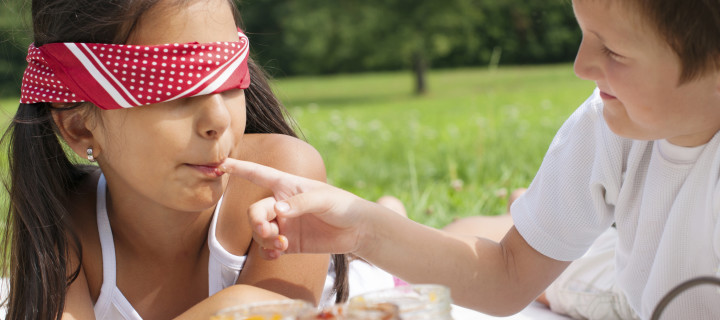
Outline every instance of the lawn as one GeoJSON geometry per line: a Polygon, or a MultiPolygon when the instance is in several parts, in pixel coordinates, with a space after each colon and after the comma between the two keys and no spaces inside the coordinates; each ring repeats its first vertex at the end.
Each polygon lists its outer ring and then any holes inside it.
{"type": "MultiPolygon", "coordinates": [[[[428,75],[429,93],[420,97],[412,95],[412,80],[410,72],[395,72],[316,77],[283,78],[275,81],[275,89],[296,121],[305,139],[319,150],[325,160],[329,182],[368,199],[375,199],[384,194],[393,194],[405,202],[411,218],[436,227],[443,226],[457,217],[477,214],[492,215],[504,213],[507,195],[514,188],[526,186],[530,183],[555,132],[569,115],[592,91],[593,83],[576,79],[569,64],[546,66],[502,67],[493,71],[483,68],[433,71],[428,75]]],[[[17,99],[0,99],[0,124],[6,123],[16,107],[17,99]]],[[[5,170],[4,158],[0,162],[0,170],[5,170]]]]}
{"type": "MultiPolygon", "coordinates": [[[[6,127],[17,107],[18,99],[16,98],[0,98],[0,128],[2,128],[2,132],[0,134],[4,133],[6,127]]],[[[4,216],[7,211],[8,196],[3,185],[0,183],[0,216],[4,216]]],[[[0,158],[0,177],[5,178],[7,170],[7,165],[6,150],[3,145],[2,154],[0,158]]]]}
{"type": "Polygon", "coordinates": [[[505,212],[506,197],[514,188],[526,186],[530,183],[554,134],[564,121],[592,92],[593,83],[576,79],[569,64],[562,65],[501,68],[494,71],[482,69],[441,70],[429,74],[430,93],[421,97],[412,95],[412,79],[410,73],[402,72],[308,78],[308,77],[277,80],[276,90],[298,123],[307,141],[316,147],[324,157],[330,183],[348,190],[368,199],[376,199],[385,193],[395,195],[405,202],[411,218],[436,227],[443,226],[457,217],[477,214],[494,215],[505,212]]]}

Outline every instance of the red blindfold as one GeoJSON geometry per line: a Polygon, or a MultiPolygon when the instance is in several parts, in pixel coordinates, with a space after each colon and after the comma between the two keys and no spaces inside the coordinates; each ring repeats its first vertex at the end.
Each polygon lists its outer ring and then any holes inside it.
{"type": "Polygon", "coordinates": [[[103,109],[127,108],[183,98],[220,92],[234,88],[245,89],[251,84],[247,66],[249,43],[246,36],[239,30],[239,42],[230,42],[171,44],[148,46],[84,43],[49,43],[38,48],[31,44],[27,56],[28,66],[24,74],[21,91],[21,103],[29,104],[43,102],[67,103],[88,101],[103,109]]]}

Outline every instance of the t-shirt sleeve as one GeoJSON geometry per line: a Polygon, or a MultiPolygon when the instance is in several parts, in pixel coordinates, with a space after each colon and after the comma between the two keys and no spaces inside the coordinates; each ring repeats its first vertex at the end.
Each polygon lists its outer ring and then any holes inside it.
{"type": "Polygon", "coordinates": [[[537,174],[525,194],[514,202],[511,211],[517,230],[532,247],[544,255],[557,260],[572,261],[582,256],[597,237],[613,223],[613,210],[622,180],[622,175],[629,142],[615,135],[607,126],[602,115],[602,102],[597,91],[574,112],[561,128],[553,140],[537,174]]]}
{"type": "MultiPolygon", "coordinates": [[[[713,236],[713,246],[715,257],[715,261],[720,261],[720,219],[715,219],[715,226],[713,236]]],[[[715,186],[713,193],[712,204],[712,209],[715,217],[720,217],[720,177],[718,177],[718,181],[715,186]]],[[[716,277],[720,277],[720,264],[716,267],[715,274],[716,277]]],[[[719,293],[720,292],[720,288],[718,288],[719,293]]]]}

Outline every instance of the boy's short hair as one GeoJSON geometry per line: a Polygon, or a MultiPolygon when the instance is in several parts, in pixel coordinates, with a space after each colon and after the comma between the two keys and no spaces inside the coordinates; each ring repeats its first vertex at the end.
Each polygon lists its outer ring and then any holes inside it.
{"type": "Polygon", "coordinates": [[[680,60],[682,69],[679,82],[681,84],[701,76],[709,72],[716,71],[720,66],[720,0],[615,0],[632,4],[642,16],[658,33],[678,56],[680,60]]]}

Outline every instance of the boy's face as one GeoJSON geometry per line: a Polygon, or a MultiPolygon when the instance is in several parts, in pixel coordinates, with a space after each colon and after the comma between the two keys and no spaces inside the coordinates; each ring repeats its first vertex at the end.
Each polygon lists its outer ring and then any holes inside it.
{"type": "Polygon", "coordinates": [[[664,40],[655,32],[655,28],[645,21],[631,6],[605,1],[573,0],[575,15],[583,34],[583,38],[575,62],[575,73],[581,78],[594,81],[600,90],[604,105],[604,117],[611,130],[617,134],[628,138],[644,140],[666,139],[673,144],[684,146],[696,146],[706,143],[720,128],[720,75],[717,71],[709,72],[698,78],[679,85],[678,81],[682,70],[679,58],[664,40]]]}

